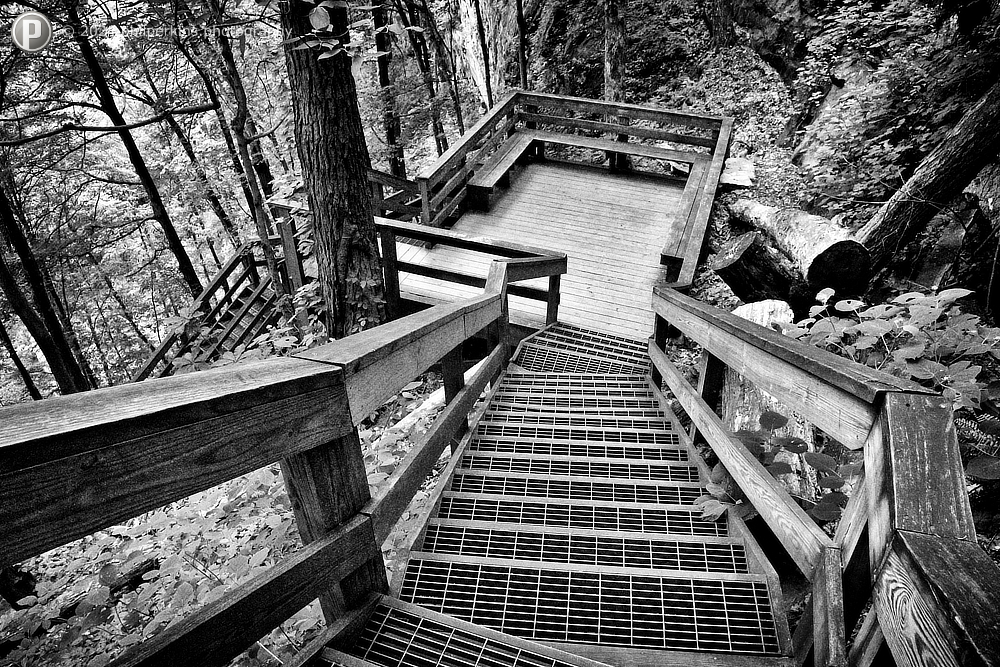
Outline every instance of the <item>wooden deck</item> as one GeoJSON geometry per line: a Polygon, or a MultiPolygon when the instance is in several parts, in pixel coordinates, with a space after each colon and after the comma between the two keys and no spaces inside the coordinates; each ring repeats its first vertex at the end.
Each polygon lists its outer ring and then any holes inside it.
{"type": "MultiPolygon", "coordinates": [[[[651,285],[666,279],[666,269],[661,263],[662,248],[683,243],[689,217],[683,206],[685,182],[655,177],[612,173],[603,168],[542,161],[524,166],[489,212],[466,212],[453,227],[454,231],[565,252],[568,256],[568,270],[561,283],[560,321],[634,339],[650,335],[653,319],[649,296],[651,285]]],[[[401,260],[485,277],[492,255],[439,246],[434,248],[399,243],[396,250],[401,260]]],[[[432,302],[451,301],[476,295],[480,288],[405,273],[400,276],[400,289],[406,297],[432,302]]],[[[538,328],[545,320],[545,303],[512,296],[511,321],[538,328]]],[[[544,281],[528,282],[544,289],[544,281]]]]}

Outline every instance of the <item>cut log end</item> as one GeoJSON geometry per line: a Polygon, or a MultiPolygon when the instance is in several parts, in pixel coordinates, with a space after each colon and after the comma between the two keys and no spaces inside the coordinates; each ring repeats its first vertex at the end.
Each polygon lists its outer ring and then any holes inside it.
{"type": "Polygon", "coordinates": [[[758,301],[771,299],[786,300],[793,285],[801,280],[787,259],[764,242],[762,236],[756,232],[749,232],[738,237],[724,246],[711,262],[710,267],[725,282],[729,285],[735,295],[746,302],[758,301]]]}
{"type": "Polygon", "coordinates": [[[838,296],[854,296],[862,294],[866,291],[873,277],[872,257],[869,251],[864,245],[853,240],[844,240],[833,244],[820,253],[810,265],[807,276],[808,283],[816,292],[828,288],[833,288],[838,296]]]}

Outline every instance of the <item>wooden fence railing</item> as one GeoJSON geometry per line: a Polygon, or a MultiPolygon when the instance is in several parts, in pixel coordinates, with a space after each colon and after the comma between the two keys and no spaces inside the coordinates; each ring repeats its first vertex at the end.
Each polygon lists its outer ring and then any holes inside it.
{"type": "Polygon", "coordinates": [[[876,665],[886,644],[897,665],[1000,665],[1000,572],[977,544],[949,402],[922,387],[845,360],[664,288],[655,288],[653,299],[657,325],[649,346],[655,385],[665,384],[812,586],[812,600],[792,639],[796,664],[835,665],[876,665]],[[723,369],[727,366],[851,449],[864,448],[864,475],[850,499],[834,538],[822,531],[737,438],[727,431],[716,411],[723,369]],[[704,348],[699,390],[692,387],[663,352],[665,340],[679,332],[704,348]],[[855,636],[849,649],[846,637],[855,636]]]}
{"type": "Polygon", "coordinates": [[[530,260],[535,265],[548,267],[548,290],[512,284],[508,288],[508,294],[546,302],[546,324],[555,323],[558,314],[561,274],[566,272],[567,258],[565,254],[489,238],[472,236],[449,230],[436,229],[417,224],[377,218],[376,225],[379,231],[384,271],[387,309],[391,318],[400,314],[400,295],[399,273],[408,273],[478,287],[485,287],[488,278],[434,266],[418,264],[399,260],[396,253],[396,241],[400,238],[424,241],[438,245],[460,248],[518,260],[530,260]]]}
{"type": "MultiPolygon", "coordinates": [[[[93,391],[4,409],[0,418],[0,565],[13,564],[279,460],[305,548],[268,571],[244,583],[115,660],[113,665],[223,665],[314,599],[319,598],[331,633],[388,588],[379,546],[448,443],[462,432],[465,417],[485,387],[503,368],[511,353],[506,337],[508,284],[561,273],[566,265],[546,256],[494,261],[482,295],[457,303],[437,306],[292,357],[279,358],[93,391]],[[356,426],[417,375],[440,360],[445,366],[448,407],[378,492],[371,499],[356,426]],[[467,387],[455,368],[462,343],[490,326],[496,327],[498,344],[467,387]]],[[[322,649],[325,634],[297,657],[322,649]]]]}

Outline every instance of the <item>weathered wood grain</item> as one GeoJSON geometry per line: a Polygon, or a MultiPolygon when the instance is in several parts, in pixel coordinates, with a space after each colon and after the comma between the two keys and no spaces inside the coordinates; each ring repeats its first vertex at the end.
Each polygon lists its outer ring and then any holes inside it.
{"type": "Polygon", "coordinates": [[[342,375],[336,367],[314,365],[292,359],[271,360],[88,392],[5,409],[0,434],[0,562],[15,562],[258,468],[347,433],[349,419],[342,375]]]}
{"type": "Polygon", "coordinates": [[[723,464],[805,575],[811,578],[824,548],[833,545],[830,540],[746,448],[727,431],[721,421],[687,382],[662,351],[656,348],[650,341],[649,352],[653,363],[676,398],[699,429],[723,464]]]}
{"type": "Polygon", "coordinates": [[[111,663],[115,667],[191,666],[218,667],[225,664],[315,598],[326,587],[342,578],[379,553],[374,541],[370,519],[357,516],[338,530],[308,545],[281,564],[229,591],[219,600],[203,607],[151,639],[138,645],[111,663]]]}
{"type": "Polygon", "coordinates": [[[714,130],[719,129],[724,117],[665,110],[653,107],[596,100],[583,98],[543,93],[533,91],[529,92],[518,92],[517,103],[522,104],[617,116],[623,116],[628,118],[648,120],[665,124],[674,124],[714,130]]]}
{"type": "Polygon", "coordinates": [[[387,319],[392,320],[400,316],[400,295],[399,274],[395,231],[385,228],[379,228],[380,245],[382,254],[385,297],[387,319]]]}
{"type": "Polygon", "coordinates": [[[492,238],[471,235],[451,230],[443,230],[407,222],[393,220],[386,218],[376,218],[376,226],[380,229],[392,230],[396,235],[464,249],[513,258],[527,258],[539,256],[565,256],[563,253],[492,238]]]}
{"type": "Polygon", "coordinates": [[[284,663],[283,667],[314,667],[320,664],[317,659],[330,645],[339,645],[351,641],[361,632],[375,608],[384,596],[379,593],[374,593],[358,607],[349,610],[304,646],[284,663]]]}
{"type": "MultiPolygon", "coordinates": [[[[400,261],[395,264],[400,272],[414,275],[418,275],[459,284],[477,287],[484,287],[486,282],[484,277],[427,265],[423,265],[400,261]]],[[[510,285],[508,290],[510,294],[538,301],[548,301],[548,291],[531,287],[515,285],[510,285]]]]}
{"type": "Polygon", "coordinates": [[[420,171],[417,177],[417,183],[426,182],[432,186],[439,182],[444,175],[454,168],[476,144],[484,138],[493,134],[497,121],[512,111],[516,100],[516,92],[511,92],[506,95],[457,141],[432,164],[427,166],[420,171]]]}
{"type": "Polygon", "coordinates": [[[681,151],[636,143],[618,142],[611,140],[536,130],[522,130],[525,135],[536,141],[548,144],[556,144],[605,151],[654,159],[693,164],[701,162],[707,162],[707,158],[704,154],[691,151],[681,151]]]}
{"type": "Polygon", "coordinates": [[[813,593],[812,600],[813,612],[814,662],[815,667],[842,667],[846,665],[847,658],[842,581],[841,549],[829,546],[824,548],[813,579],[813,593]]]}
{"type": "Polygon", "coordinates": [[[716,145],[716,141],[708,137],[685,135],[659,128],[640,127],[555,115],[524,112],[519,112],[518,118],[527,123],[555,125],[565,127],[620,134],[641,138],[646,138],[711,148],[716,145]]]}
{"type": "Polygon", "coordinates": [[[892,660],[891,655],[886,655],[887,649],[878,619],[876,610],[872,608],[864,617],[862,624],[853,641],[848,656],[848,664],[852,667],[869,667],[886,664],[892,660]]]}

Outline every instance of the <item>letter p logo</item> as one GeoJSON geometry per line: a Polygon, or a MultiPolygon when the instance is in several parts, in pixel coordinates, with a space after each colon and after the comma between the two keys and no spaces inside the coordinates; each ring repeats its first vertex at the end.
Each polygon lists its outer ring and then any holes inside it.
{"type": "Polygon", "coordinates": [[[26,52],[36,52],[42,50],[50,43],[52,36],[52,25],[48,18],[42,14],[35,12],[26,12],[16,18],[11,29],[12,42],[20,49],[26,52]]]}

